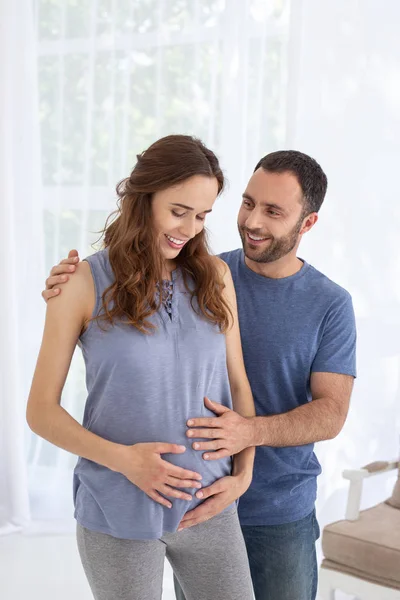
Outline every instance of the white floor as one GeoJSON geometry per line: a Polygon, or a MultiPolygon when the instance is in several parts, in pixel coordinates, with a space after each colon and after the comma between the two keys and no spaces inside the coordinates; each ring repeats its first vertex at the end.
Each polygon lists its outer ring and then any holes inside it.
{"type": "MultiPolygon", "coordinates": [[[[80,561],[74,536],[70,535],[56,536],[32,536],[11,535],[0,537],[0,600],[93,600],[80,561]]],[[[175,600],[173,588],[172,570],[166,561],[165,568],[163,592],[162,600],[175,600]]],[[[338,593],[335,600],[350,600],[349,596],[338,593]]]]}
{"type": "MultiPolygon", "coordinates": [[[[86,581],[77,550],[74,536],[31,536],[12,535],[0,537],[0,600],[93,600],[89,587],[86,581]]],[[[172,572],[166,561],[165,570],[163,600],[174,600],[172,572]]]]}

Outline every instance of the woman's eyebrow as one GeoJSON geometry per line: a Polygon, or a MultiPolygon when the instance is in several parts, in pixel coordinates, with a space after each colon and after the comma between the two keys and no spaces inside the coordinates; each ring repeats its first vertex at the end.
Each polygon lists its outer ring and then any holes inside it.
{"type": "MultiPolygon", "coordinates": [[[[192,207],[190,207],[180,203],[170,203],[174,206],[176,206],[192,211],[195,209],[192,207]]],[[[202,213],[211,213],[212,211],[212,209],[207,209],[209,210],[199,211],[202,213]]]]}

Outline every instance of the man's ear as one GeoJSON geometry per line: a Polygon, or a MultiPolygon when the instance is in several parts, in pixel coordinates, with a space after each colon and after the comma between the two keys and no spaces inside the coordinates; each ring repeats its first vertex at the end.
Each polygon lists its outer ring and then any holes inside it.
{"type": "Polygon", "coordinates": [[[311,230],[318,220],[318,215],[316,212],[312,212],[314,213],[311,213],[305,217],[300,233],[301,235],[311,230]]]}

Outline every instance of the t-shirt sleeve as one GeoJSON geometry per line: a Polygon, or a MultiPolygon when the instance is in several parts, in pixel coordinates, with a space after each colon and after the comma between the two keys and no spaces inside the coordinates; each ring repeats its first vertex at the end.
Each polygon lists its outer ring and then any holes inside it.
{"type": "Polygon", "coordinates": [[[350,294],[346,293],[330,310],[326,318],[319,347],[313,362],[311,372],[329,372],[350,375],[356,377],[356,328],[354,311],[352,301],[350,294]]]}

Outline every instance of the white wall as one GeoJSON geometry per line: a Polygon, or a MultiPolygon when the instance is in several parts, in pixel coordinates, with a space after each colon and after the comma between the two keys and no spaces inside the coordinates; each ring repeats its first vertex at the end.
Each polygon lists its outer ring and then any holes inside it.
{"type": "MultiPolygon", "coordinates": [[[[341,0],[327,2],[304,0],[295,4],[292,19],[292,50],[288,85],[291,90],[287,134],[285,147],[300,150],[316,158],[329,177],[328,193],[316,227],[304,237],[298,254],[352,293],[356,313],[358,333],[358,373],[347,423],[337,439],[317,445],[317,453],[324,469],[319,481],[318,513],[322,524],[343,516],[347,486],[340,476],[344,468],[361,466],[371,461],[395,458],[399,452],[400,422],[400,204],[397,169],[400,156],[400,47],[398,40],[398,24],[400,20],[400,2],[341,0]]],[[[252,171],[245,174],[227,171],[231,184],[225,196],[220,199],[209,222],[214,250],[219,252],[240,246],[235,221],[241,194],[252,171]]],[[[394,476],[386,475],[365,485],[364,505],[381,500],[390,494],[394,476]]]]}
{"type": "MultiPolygon", "coordinates": [[[[397,167],[400,156],[400,45],[398,41],[398,24],[400,20],[400,2],[341,0],[333,2],[305,0],[299,25],[300,48],[297,67],[297,89],[295,125],[289,145],[313,155],[328,173],[329,190],[316,228],[304,239],[300,254],[314,265],[351,292],[356,312],[358,332],[358,374],[347,424],[337,440],[317,446],[317,451],[324,470],[319,483],[319,512],[322,523],[342,516],[344,489],[339,474],[344,467],[361,466],[372,460],[387,459],[398,456],[400,425],[400,215],[397,167]]],[[[389,495],[391,484],[383,479],[366,486],[365,502],[372,502],[389,495]]]]}

